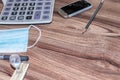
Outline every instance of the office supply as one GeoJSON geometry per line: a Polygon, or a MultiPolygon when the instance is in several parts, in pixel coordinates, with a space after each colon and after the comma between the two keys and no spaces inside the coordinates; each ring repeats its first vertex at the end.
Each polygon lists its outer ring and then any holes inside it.
{"type": "Polygon", "coordinates": [[[10,80],[23,80],[24,77],[26,73],[29,66],[29,63],[27,62],[22,62],[19,69],[15,70],[15,71],[12,76],[10,80]]]}
{"type": "Polygon", "coordinates": [[[55,0],[7,0],[7,1],[1,13],[0,20],[0,24],[37,24],[46,23],[50,23],[52,20],[54,5],[55,0]]]}
{"type": "MultiPolygon", "coordinates": [[[[9,59],[11,55],[0,55],[0,59],[5,60],[9,60],[9,59]]],[[[27,56],[20,56],[22,62],[23,61],[28,61],[29,59],[29,57],[27,56]]]]}
{"type": "Polygon", "coordinates": [[[9,61],[12,67],[16,69],[19,69],[20,68],[21,60],[20,56],[18,54],[14,54],[10,56],[9,61]]]}
{"type": "Polygon", "coordinates": [[[92,8],[92,4],[87,0],[77,0],[79,1],[75,1],[62,7],[59,9],[58,8],[58,12],[62,17],[66,18],[71,17],[86,11],[92,8]]]}
{"type": "Polygon", "coordinates": [[[101,0],[98,7],[96,9],[93,14],[90,18],[86,26],[85,25],[85,30],[81,33],[84,34],[85,33],[94,19],[98,12],[101,8],[104,2],[104,0],[101,0]]]}

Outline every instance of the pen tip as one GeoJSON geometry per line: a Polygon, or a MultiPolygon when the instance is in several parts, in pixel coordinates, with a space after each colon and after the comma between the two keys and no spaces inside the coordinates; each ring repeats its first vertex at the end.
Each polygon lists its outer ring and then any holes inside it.
{"type": "Polygon", "coordinates": [[[84,29],[82,32],[83,35],[87,30],[88,29],[84,29]]]}

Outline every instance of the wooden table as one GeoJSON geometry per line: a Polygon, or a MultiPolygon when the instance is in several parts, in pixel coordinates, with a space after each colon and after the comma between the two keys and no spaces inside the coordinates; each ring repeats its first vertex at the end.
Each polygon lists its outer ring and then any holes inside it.
{"type": "MultiPolygon", "coordinates": [[[[29,63],[30,61],[30,66],[24,80],[120,80],[120,1],[118,0],[105,0],[105,2],[102,8],[91,25],[89,29],[85,34],[81,34],[82,31],[89,19],[92,14],[98,5],[100,1],[101,0],[91,0],[89,1],[93,4],[93,8],[90,10],[81,14],[75,16],[71,18],[67,19],[62,18],[57,12],[58,8],[59,8],[64,5],[73,1],[75,0],[56,0],[53,18],[53,22],[51,24],[37,25],[42,31],[42,36],[40,40],[37,45],[33,48],[28,50],[24,55],[28,55],[30,58],[29,63]]],[[[9,80],[14,70],[12,69],[7,61],[0,60],[0,80],[9,80]]],[[[26,27],[29,25],[0,25],[0,29],[6,29],[13,28],[26,27]]],[[[30,30],[30,35],[29,44],[32,44],[35,40],[37,36],[37,32],[34,30],[30,30]]],[[[2,8],[2,4],[0,4],[0,8],[2,8]]]]}

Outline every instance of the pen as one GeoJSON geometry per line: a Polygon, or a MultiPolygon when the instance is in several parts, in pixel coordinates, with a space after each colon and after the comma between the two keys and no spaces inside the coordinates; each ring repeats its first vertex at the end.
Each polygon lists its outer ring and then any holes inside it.
{"type": "MultiPolygon", "coordinates": [[[[5,60],[9,60],[10,56],[11,55],[0,55],[0,59],[5,60]]],[[[29,57],[27,56],[20,56],[22,62],[23,61],[28,61],[29,59],[29,57]]]]}
{"type": "Polygon", "coordinates": [[[98,6],[91,17],[90,18],[86,26],[85,27],[85,31],[82,32],[83,35],[87,30],[95,17],[96,16],[98,12],[101,8],[104,2],[104,0],[101,0],[98,6]]]}

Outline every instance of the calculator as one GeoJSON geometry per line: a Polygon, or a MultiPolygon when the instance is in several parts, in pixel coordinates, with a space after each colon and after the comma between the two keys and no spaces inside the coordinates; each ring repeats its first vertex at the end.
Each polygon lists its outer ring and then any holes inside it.
{"type": "Polygon", "coordinates": [[[55,0],[7,0],[7,1],[2,10],[0,17],[0,24],[38,24],[51,23],[52,21],[54,6],[54,4],[55,0]]]}

